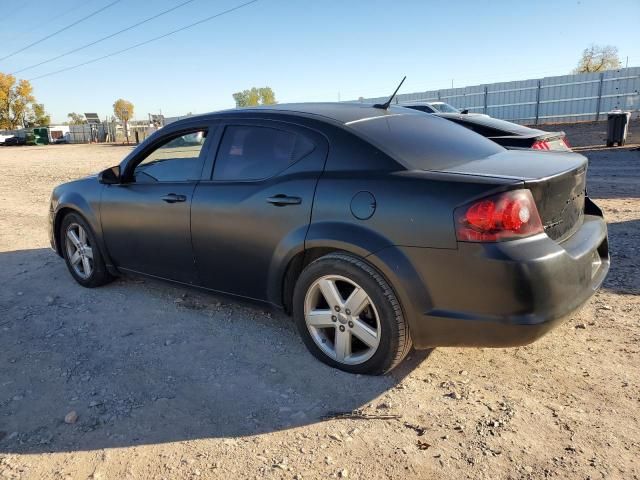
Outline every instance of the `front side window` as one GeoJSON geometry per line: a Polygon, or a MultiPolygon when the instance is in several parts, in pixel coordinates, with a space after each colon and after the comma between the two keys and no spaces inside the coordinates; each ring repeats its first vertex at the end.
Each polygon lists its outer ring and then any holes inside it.
{"type": "Polygon", "coordinates": [[[215,180],[239,181],[258,180],[271,177],[279,173],[314,150],[315,146],[311,141],[303,136],[287,131],[268,127],[254,126],[228,126],[225,130],[216,159],[213,176],[215,180]]]}
{"type": "Polygon", "coordinates": [[[135,181],[139,183],[166,182],[179,182],[199,179],[201,175],[201,167],[200,154],[206,139],[207,130],[198,130],[193,132],[170,138],[164,143],[147,155],[147,157],[134,170],[135,181]]]}

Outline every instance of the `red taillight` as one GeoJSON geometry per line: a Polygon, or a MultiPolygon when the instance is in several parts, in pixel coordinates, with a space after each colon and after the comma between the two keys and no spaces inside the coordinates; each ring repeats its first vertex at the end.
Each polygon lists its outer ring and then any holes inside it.
{"type": "Polygon", "coordinates": [[[536,141],[535,141],[531,147],[532,149],[541,150],[550,150],[550,146],[548,142],[543,140],[542,141],[538,140],[536,141]]]}
{"type": "Polygon", "coordinates": [[[520,238],[544,232],[536,206],[530,191],[524,189],[507,192],[489,197],[461,207],[457,208],[454,214],[457,240],[461,241],[480,242],[492,242],[520,238]]]}
{"type": "Polygon", "coordinates": [[[571,146],[566,137],[563,137],[562,140],[566,147],[570,150],[571,150],[571,146]]]}

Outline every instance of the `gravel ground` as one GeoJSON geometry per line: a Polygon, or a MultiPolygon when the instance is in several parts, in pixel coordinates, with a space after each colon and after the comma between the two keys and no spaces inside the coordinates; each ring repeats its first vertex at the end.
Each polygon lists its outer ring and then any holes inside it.
{"type": "Polygon", "coordinates": [[[589,192],[605,211],[609,225],[613,266],[604,287],[577,315],[535,344],[513,349],[439,349],[429,352],[413,352],[400,369],[385,377],[352,376],[323,366],[307,353],[288,318],[251,305],[147,279],[125,278],[99,289],[85,290],[73,281],[62,260],[48,249],[46,218],[50,191],[56,184],[118,163],[129,147],[74,145],[0,148],[0,383],[0,478],[49,479],[335,478],[558,479],[640,479],[640,264],[640,152],[627,149],[587,152],[590,162],[589,192]]]}

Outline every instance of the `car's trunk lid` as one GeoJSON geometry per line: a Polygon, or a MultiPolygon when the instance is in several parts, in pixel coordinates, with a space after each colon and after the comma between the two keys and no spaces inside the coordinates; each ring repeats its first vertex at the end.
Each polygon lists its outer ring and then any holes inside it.
{"type": "Polygon", "coordinates": [[[478,160],[468,162],[442,171],[462,174],[517,179],[524,181],[524,188],[528,188],[533,196],[546,232],[550,238],[561,241],[569,237],[582,223],[584,211],[587,159],[579,154],[529,151],[507,151],[478,160]]]}

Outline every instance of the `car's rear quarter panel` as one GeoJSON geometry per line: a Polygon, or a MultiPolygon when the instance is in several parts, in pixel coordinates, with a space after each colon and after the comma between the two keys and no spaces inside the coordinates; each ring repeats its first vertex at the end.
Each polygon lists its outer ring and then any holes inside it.
{"type": "MultiPolygon", "coordinates": [[[[437,289],[441,269],[451,269],[446,260],[452,255],[457,256],[458,243],[456,239],[453,216],[456,207],[478,198],[522,185],[520,180],[413,170],[409,172],[390,158],[382,159],[383,154],[369,146],[354,150],[333,142],[329,154],[325,171],[318,181],[310,225],[305,244],[306,249],[327,247],[347,251],[364,258],[380,271],[390,283],[400,301],[410,325],[422,319],[422,314],[434,308],[431,289],[437,289]],[[363,220],[355,217],[351,208],[352,199],[361,192],[369,192],[375,199],[375,211],[371,217],[363,220]],[[376,168],[369,168],[368,158],[375,156],[376,168]]],[[[460,266],[456,264],[455,271],[447,272],[447,279],[452,275],[463,275],[460,266]]]]}

